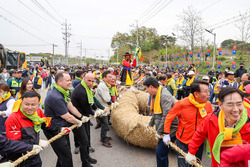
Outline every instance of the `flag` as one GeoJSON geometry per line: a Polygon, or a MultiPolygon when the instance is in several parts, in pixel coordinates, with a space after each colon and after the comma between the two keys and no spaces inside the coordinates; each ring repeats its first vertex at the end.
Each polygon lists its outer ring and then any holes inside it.
{"type": "Polygon", "coordinates": [[[192,58],[193,57],[193,53],[191,51],[190,53],[190,58],[192,58]]]}
{"type": "Polygon", "coordinates": [[[142,54],[139,60],[140,61],[145,61],[144,56],[143,58],[142,54]]]}
{"type": "Polygon", "coordinates": [[[220,57],[222,53],[222,48],[219,48],[219,53],[218,51],[219,55],[220,57]]]}
{"type": "Polygon", "coordinates": [[[207,67],[208,69],[209,67],[209,62],[206,63],[207,67]]]}
{"type": "Polygon", "coordinates": [[[221,69],[221,62],[219,60],[218,65],[218,69],[221,69]]]}
{"type": "Polygon", "coordinates": [[[210,50],[207,50],[207,55],[209,58],[210,54],[210,50]]]}
{"type": "Polygon", "coordinates": [[[232,63],[232,68],[235,69],[236,69],[236,65],[234,61],[232,63]]]}
{"type": "Polygon", "coordinates": [[[22,66],[22,68],[28,69],[27,68],[27,61],[25,61],[22,66]]]}
{"type": "Polygon", "coordinates": [[[232,54],[235,55],[236,53],[237,47],[235,46],[234,45],[232,54]]]}
{"type": "Polygon", "coordinates": [[[197,64],[197,68],[199,68],[200,63],[198,61],[197,64]]]}
{"type": "Polygon", "coordinates": [[[177,53],[177,59],[179,59],[179,53],[177,53]]]}
{"type": "Polygon", "coordinates": [[[200,51],[198,51],[197,57],[200,57],[200,51]]]}

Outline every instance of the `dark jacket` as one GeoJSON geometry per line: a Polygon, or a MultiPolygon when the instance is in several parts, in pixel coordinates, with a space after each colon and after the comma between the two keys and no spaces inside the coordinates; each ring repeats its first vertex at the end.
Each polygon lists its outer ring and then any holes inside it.
{"type": "MultiPolygon", "coordinates": [[[[49,76],[46,83],[45,88],[46,88],[52,84],[52,75],[49,75],[49,76]]],[[[53,77],[54,77],[54,76],[53,75],[53,77]]]]}
{"type": "Polygon", "coordinates": [[[245,73],[247,73],[247,70],[243,67],[242,69],[240,68],[236,70],[235,75],[236,79],[238,77],[240,77],[245,73]]]}
{"type": "Polygon", "coordinates": [[[93,109],[94,110],[98,109],[97,108],[95,104],[92,105],[92,106],[88,103],[88,99],[86,91],[84,87],[80,84],[79,83],[73,91],[71,95],[71,101],[73,105],[77,108],[79,112],[85,116],[87,116],[94,115],[93,109]]]}
{"type": "Polygon", "coordinates": [[[3,155],[5,153],[9,153],[13,152],[18,153],[24,153],[28,151],[31,151],[33,149],[33,145],[27,144],[26,143],[15,140],[12,140],[8,139],[4,136],[0,134],[0,154],[3,155]]]}
{"type": "Polygon", "coordinates": [[[77,79],[74,79],[72,82],[73,89],[74,87],[75,89],[77,85],[81,83],[81,80],[77,79]]]}

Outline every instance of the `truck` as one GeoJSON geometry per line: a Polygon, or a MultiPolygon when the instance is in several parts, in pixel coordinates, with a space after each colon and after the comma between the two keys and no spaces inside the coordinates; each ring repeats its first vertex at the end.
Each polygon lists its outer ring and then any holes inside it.
{"type": "Polygon", "coordinates": [[[2,44],[0,44],[0,70],[1,72],[3,68],[6,68],[8,70],[13,69],[17,69],[22,68],[22,66],[25,62],[25,58],[26,56],[24,52],[15,51],[7,50],[7,52],[2,44]]]}

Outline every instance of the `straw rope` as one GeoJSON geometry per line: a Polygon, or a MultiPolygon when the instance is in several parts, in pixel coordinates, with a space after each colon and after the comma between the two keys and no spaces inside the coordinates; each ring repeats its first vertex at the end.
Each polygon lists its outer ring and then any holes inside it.
{"type": "MultiPolygon", "coordinates": [[[[33,150],[24,155],[13,162],[14,166],[16,166],[20,164],[24,161],[28,159],[31,156],[36,154],[36,150],[34,148],[33,150]]],[[[60,138],[64,135],[65,135],[66,131],[65,130],[61,132],[56,135],[49,140],[47,141],[50,143],[51,143],[60,138]]],[[[69,129],[72,130],[77,127],[77,124],[75,124],[71,126],[70,125],[69,129]]],[[[104,113],[105,113],[110,110],[111,107],[107,107],[109,108],[105,108],[104,113]]],[[[87,119],[83,119],[85,120],[82,120],[82,123],[85,123],[87,119]]],[[[87,118],[89,118],[90,119],[95,117],[93,116],[91,116],[87,118]]]]}

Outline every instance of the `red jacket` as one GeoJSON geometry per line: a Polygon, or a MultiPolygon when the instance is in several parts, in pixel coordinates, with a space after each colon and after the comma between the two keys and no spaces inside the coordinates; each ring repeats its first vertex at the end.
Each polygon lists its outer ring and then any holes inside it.
{"type": "MultiPolygon", "coordinates": [[[[131,64],[129,62],[124,59],[123,60],[123,66],[130,68],[131,66],[131,64]]],[[[134,59],[132,65],[134,68],[136,65],[136,59],[134,59]]]]}
{"type": "MultiPolygon", "coordinates": [[[[26,143],[33,144],[38,144],[39,140],[39,133],[37,133],[34,129],[34,127],[32,121],[27,118],[27,117],[23,115],[21,111],[20,110],[17,112],[13,112],[7,119],[5,123],[6,129],[6,135],[8,139],[17,140],[18,140],[26,141],[26,143]]],[[[42,117],[46,117],[45,116],[40,108],[37,111],[38,116],[42,118],[42,117]]]]}
{"type": "MultiPolygon", "coordinates": [[[[212,153],[212,149],[216,138],[219,133],[218,118],[218,117],[220,110],[218,110],[213,113],[209,114],[205,119],[200,125],[196,132],[195,132],[191,141],[188,146],[189,148],[189,150],[188,150],[191,154],[195,155],[199,147],[204,141],[206,139],[210,140],[209,141],[210,149],[211,147],[212,162],[211,166],[213,167],[217,167],[219,165],[214,158],[212,153]]],[[[243,141],[243,143],[250,143],[250,109],[248,109],[248,118],[247,122],[242,128],[240,131],[241,136],[243,141]]],[[[221,153],[223,151],[226,151],[226,149],[221,149],[221,153]]],[[[237,166],[238,167],[240,166],[240,164],[236,164],[235,167],[237,166]]],[[[241,156],[240,154],[237,156],[241,156]]]]}
{"type": "MultiPolygon", "coordinates": [[[[197,129],[200,124],[205,118],[206,117],[202,118],[199,112],[197,107],[196,107],[189,101],[188,97],[178,101],[169,112],[166,117],[165,119],[164,128],[164,133],[170,133],[170,129],[171,123],[176,116],[178,116],[179,121],[178,128],[176,134],[176,138],[182,142],[188,145],[191,140],[193,135],[197,129]]],[[[212,111],[212,107],[210,102],[207,102],[204,108],[208,114],[213,112],[212,111]]]]}

